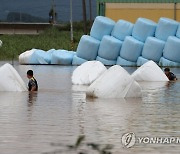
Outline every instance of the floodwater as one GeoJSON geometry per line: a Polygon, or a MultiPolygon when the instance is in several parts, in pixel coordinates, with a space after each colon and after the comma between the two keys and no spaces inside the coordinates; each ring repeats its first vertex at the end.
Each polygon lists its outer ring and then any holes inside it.
{"type": "MultiPolygon", "coordinates": [[[[142,89],[143,97],[138,99],[86,99],[85,92],[86,87],[80,86],[72,86],[71,81],[71,74],[76,67],[66,66],[60,66],[20,65],[16,62],[14,66],[25,82],[29,82],[26,78],[26,70],[33,69],[39,84],[39,92],[30,95],[28,92],[0,92],[0,154],[29,154],[74,153],[79,152],[74,150],[69,151],[67,145],[73,145],[80,135],[85,135],[85,139],[82,143],[96,143],[101,145],[112,144],[113,148],[111,152],[116,154],[147,153],[159,154],[162,153],[179,153],[180,149],[180,143],[152,144],[146,142],[140,143],[136,142],[134,146],[130,148],[123,147],[121,139],[123,134],[130,132],[135,133],[136,137],[180,137],[180,81],[163,83],[158,82],[152,83],[140,83],[142,89]]],[[[89,151],[90,154],[98,153],[90,148],[82,145],[79,150],[89,151]]],[[[180,80],[180,68],[173,68],[172,70],[180,80]]],[[[125,68],[131,73],[136,69],[134,68],[125,68]]],[[[1,65],[5,62],[0,62],[0,67],[1,65]]]]}

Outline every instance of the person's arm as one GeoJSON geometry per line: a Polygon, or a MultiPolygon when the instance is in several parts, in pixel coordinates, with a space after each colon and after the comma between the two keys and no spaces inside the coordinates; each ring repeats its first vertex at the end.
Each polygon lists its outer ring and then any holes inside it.
{"type": "Polygon", "coordinates": [[[36,91],[36,86],[32,86],[31,92],[32,91],[36,91]]]}

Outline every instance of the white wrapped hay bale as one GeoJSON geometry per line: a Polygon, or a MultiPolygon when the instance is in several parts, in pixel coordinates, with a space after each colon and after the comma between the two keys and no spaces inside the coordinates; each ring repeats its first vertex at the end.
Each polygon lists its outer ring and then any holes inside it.
{"type": "Polygon", "coordinates": [[[107,70],[106,68],[101,62],[97,61],[89,61],[87,62],[86,62],[79,66],[73,71],[72,78],[72,83],[75,84],[84,85],[88,85],[95,81],[99,76],[107,70]]]}
{"type": "Polygon", "coordinates": [[[144,45],[143,51],[142,52],[142,56],[147,59],[152,60],[156,62],[159,62],[160,58],[162,57],[163,51],[165,44],[165,42],[154,37],[148,37],[144,45]]]}
{"type": "Polygon", "coordinates": [[[72,51],[62,50],[57,50],[53,52],[52,57],[51,64],[55,64],[66,65],[71,65],[72,63],[73,58],[76,53],[72,51]]]}
{"type": "Polygon", "coordinates": [[[87,90],[87,96],[103,98],[117,98],[134,97],[141,97],[141,89],[138,83],[131,77],[127,71],[120,66],[118,65],[116,65],[111,67],[106,71],[89,86],[87,90]]]}
{"type": "Polygon", "coordinates": [[[25,84],[21,77],[20,77],[18,73],[11,65],[7,63],[7,64],[4,65],[0,67],[1,80],[0,83],[0,91],[9,92],[18,92],[27,91],[27,89],[25,84]]]}
{"type": "Polygon", "coordinates": [[[161,57],[159,64],[160,66],[167,67],[180,67],[180,63],[174,62],[167,59],[163,57],[161,57]]]}
{"type": "Polygon", "coordinates": [[[167,40],[169,36],[175,36],[176,34],[177,29],[179,24],[177,21],[167,18],[162,18],[164,17],[160,18],[156,29],[155,36],[156,37],[159,39],[166,41],[167,40]]]}
{"type": "Polygon", "coordinates": [[[180,38],[180,23],[179,25],[176,33],[176,37],[180,38]]]}
{"type": "Polygon", "coordinates": [[[102,58],[98,56],[97,55],[96,60],[101,62],[102,63],[107,66],[111,66],[116,64],[116,60],[109,60],[102,58]]]}
{"type": "Polygon", "coordinates": [[[112,36],[106,36],[108,35],[104,36],[100,44],[100,46],[98,52],[98,56],[108,60],[116,60],[120,52],[121,47],[122,45],[122,41],[121,41],[117,39],[112,36]]]}
{"type": "Polygon", "coordinates": [[[138,18],[135,24],[134,25],[133,31],[132,32],[132,36],[138,40],[144,42],[145,42],[146,38],[149,36],[154,36],[155,34],[156,27],[157,25],[154,21],[144,18],[138,18]]]}
{"type": "Polygon", "coordinates": [[[103,36],[106,35],[110,35],[114,27],[115,23],[112,19],[105,17],[101,16],[97,16],[95,19],[94,23],[93,24],[90,32],[90,36],[91,36],[99,40],[102,40],[103,36]]]}
{"type": "Polygon", "coordinates": [[[38,63],[37,60],[38,59],[33,59],[31,58],[33,53],[37,50],[36,49],[32,49],[27,51],[26,51],[20,54],[19,57],[19,63],[22,64],[31,64],[38,63]]]}
{"type": "Polygon", "coordinates": [[[165,45],[164,51],[163,53],[163,57],[171,61],[175,61],[174,62],[180,63],[180,39],[176,37],[172,36],[170,36],[167,41],[165,45]]]}
{"type": "Polygon", "coordinates": [[[124,59],[122,57],[118,56],[116,64],[122,66],[136,66],[136,62],[132,62],[124,59]]]}
{"type": "Polygon", "coordinates": [[[77,56],[84,59],[89,60],[95,60],[97,55],[100,43],[101,42],[92,37],[87,35],[83,35],[81,38],[77,48],[77,56]]]}
{"type": "Polygon", "coordinates": [[[131,76],[137,81],[169,81],[165,74],[164,73],[161,69],[156,63],[152,61],[149,61],[143,65],[136,70],[131,76]]]}
{"type": "Polygon", "coordinates": [[[138,56],[137,65],[138,66],[142,66],[144,64],[149,61],[149,60],[141,56],[139,58],[138,56]]]}
{"type": "Polygon", "coordinates": [[[75,54],[73,57],[72,64],[73,65],[80,65],[84,63],[85,62],[86,62],[88,61],[84,59],[79,57],[75,54]]]}
{"type": "Polygon", "coordinates": [[[3,43],[0,39],[0,47],[1,47],[3,43]]]}
{"type": "Polygon", "coordinates": [[[141,54],[143,47],[144,43],[141,42],[130,36],[127,36],[125,39],[125,40],[122,45],[120,53],[120,56],[124,59],[128,60],[129,61],[136,62],[138,58],[141,54]]]}
{"type": "Polygon", "coordinates": [[[127,36],[131,36],[132,34],[133,27],[134,25],[130,22],[123,20],[119,20],[115,25],[112,31],[111,35],[120,40],[124,41],[125,37],[127,36]]]}

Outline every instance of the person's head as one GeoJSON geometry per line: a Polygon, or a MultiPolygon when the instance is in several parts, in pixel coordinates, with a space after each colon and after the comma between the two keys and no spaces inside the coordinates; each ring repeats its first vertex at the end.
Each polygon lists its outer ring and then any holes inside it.
{"type": "Polygon", "coordinates": [[[164,71],[166,75],[169,75],[170,71],[170,68],[165,68],[164,71]]]}
{"type": "Polygon", "coordinates": [[[32,70],[28,70],[27,73],[27,78],[29,78],[29,79],[33,77],[33,71],[32,70]]]}

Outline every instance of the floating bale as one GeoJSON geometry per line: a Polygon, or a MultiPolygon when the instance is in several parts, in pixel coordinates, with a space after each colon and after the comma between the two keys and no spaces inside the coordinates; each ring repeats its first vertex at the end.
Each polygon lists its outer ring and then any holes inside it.
{"type": "Polygon", "coordinates": [[[161,57],[159,64],[161,66],[166,67],[170,67],[168,66],[173,67],[171,66],[176,67],[180,67],[180,63],[174,62],[167,59],[163,57],[161,57]]]}
{"type": "Polygon", "coordinates": [[[124,59],[122,57],[118,56],[116,64],[122,66],[136,66],[136,62],[132,62],[124,59]]]}
{"type": "Polygon", "coordinates": [[[115,25],[111,34],[111,35],[120,40],[124,41],[125,37],[127,36],[131,36],[132,34],[133,27],[134,25],[130,22],[123,20],[119,20],[115,25]]]}
{"type": "Polygon", "coordinates": [[[135,97],[141,97],[141,89],[138,83],[131,77],[127,71],[120,66],[118,65],[116,65],[111,67],[106,71],[89,86],[87,90],[86,95],[91,97],[108,98],[116,98],[135,97]]]}
{"type": "Polygon", "coordinates": [[[100,41],[97,40],[92,37],[87,35],[83,35],[81,38],[77,48],[77,56],[86,60],[95,60],[98,52],[100,41]]]}
{"type": "Polygon", "coordinates": [[[62,50],[57,50],[53,52],[52,57],[51,64],[56,64],[67,65],[71,65],[72,63],[73,58],[76,53],[72,51],[62,50]]]}
{"type": "Polygon", "coordinates": [[[120,51],[120,56],[124,59],[125,59],[129,61],[136,62],[138,58],[141,54],[143,47],[144,43],[141,42],[130,36],[127,36],[125,39],[125,40],[122,45],[122,47],[120,51]]]}
{"type": "Polygon", "coordinates": [[[99,17],[96,17],[91,29],[90,33],[90,37],[91,36],[99,40],[102,40],[103,36],[106,35],[110,35],[114,27],[115,23],[112,19],[105,17],[101,16],[97,16],[99,17]]]}
{"type": "Polygon", "coordinates": [[[100,46],[98,52],[98,56],[108,60],[116,60],[119,54],[121,46],[122,46],[122,41],[121,41],[117,39],[112,36],[106,36],[108,35],[104,36],[100,44],[100,46]]]}
{"type": "Polygon", "coordinates": [[[26,86],[24,82],[18,73],[11,65],[7,63],[7,64],[4,65],[0,67],[1,80],[0,83],[0,91],[9,92],[18,92],[27,91],[27,90],[26,86]]]}
{"type": "Polygon", "coordinates": [[[85,62],[86,62],[88,61],[84,59],[79,57],[75,54],[72,61],[72,65],[80,65],[84,63],[85,62]]]}
{"type": "Polygon", "coordinates": [[[165,45],[164,51],[163,53],[163,57],[171,61],[175,61],[174,62],[180,63],[180,39],[176,37],[172,36],[170,36],[167,41],[165,45]]]}
{"type": "Polygon", "coordinates": [[[135,24],[132,32],[132,36],[138,40],[144,42],[145,42],[146,38],[149,36],[154,36],[155,34],[156,27],[157,25],[154,21],[144,18],[138,18],[135,24]]]}
{"type": "Polygon", "coordinates": [[[116,60],[109,60],[102,58],[98,56],[97,56],[96,60],[101,62],[102,63],[107,66],[111,66],[116,64],[116,60]]]}
{"type": "Polygon", "coordinates": [[[73,71],[72,78],[72,83],[75,84],[84,85],[88,85],[95,81],[99,76],[107,70],[106,68],[101,62],[97,61],[89,61],[87,62],[86,62],[79,66],[73,71]]]}
{"type": "Polygon", "coordinates": [[[179,25],[176,33],[176,37],[180,38],[180,23],[179,25]]]}
{"type": "Polygon", "coordinates": [[[131,76],[137,81],[169,81],[167,77],[161,69],[156,63],[151,60],[152,61],[149,61],[137,69],[131,76]]]}
{"type": "Polygon", "coordinates": [[[156,29],[155,36],[157,38],[165,41],[167,40],[169,36],[175,36],[178,26],[179,25],[177,21],[167,18],[160,18],[156,29]]]}
{"type": "Polygon", "coordinates": [[[141,56],[139,58],[138,56],[137,65],[138,66],[142,66],[144,64],[149,61],[149,60],[141,56]]]}
{"type": "Polygon", "coordinates": [[[154,37],[148,37],[144,45],[144,47],[142,53],[142,57],[146,58],[147,59],[152,60],[156,62],[159,62],[160,58],[162,57],[163,51],[165,44],[165,42],[154,37]]]}
{"type": "Polygon", "coordinates": [[[37,59],[36,58],[34,59],[31,58],[33,53],[37,50],[36,49],[32,49],[27,51],[26,51],[20,54],[19,57],[19,63],[22,64],[31,64],[38,63],[37,59]]]}

